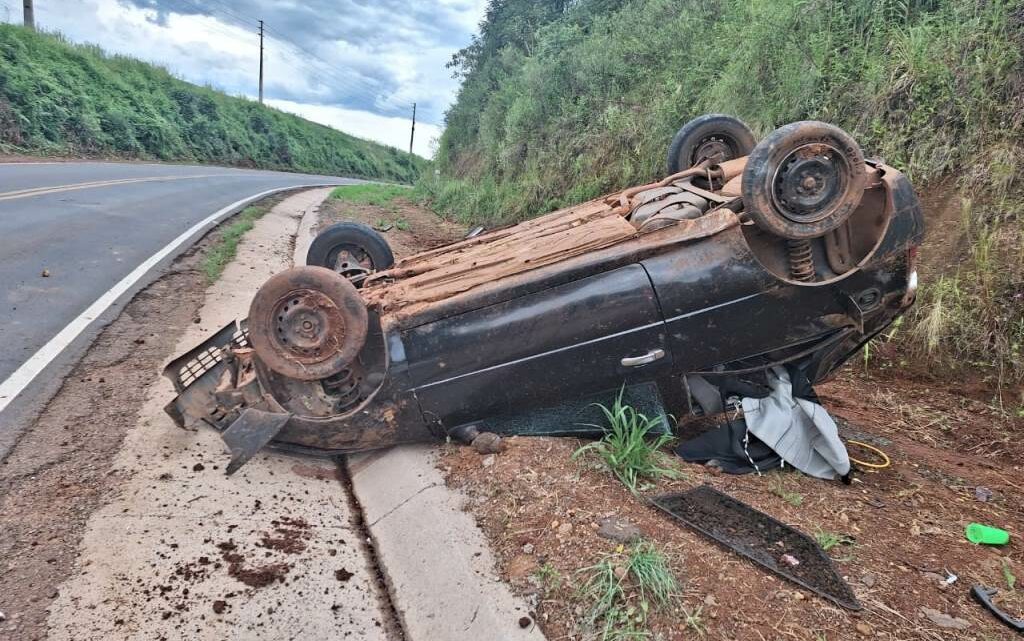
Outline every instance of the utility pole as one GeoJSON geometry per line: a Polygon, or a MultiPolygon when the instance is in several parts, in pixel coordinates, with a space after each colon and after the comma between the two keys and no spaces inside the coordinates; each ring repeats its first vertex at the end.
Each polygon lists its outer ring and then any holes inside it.
{"type": "Polygon", "coordinates": [[[24,26],[32,30],[35,30],[33,0],[23,0],[23,18],[24,26]]]}
{"type": "Polygon", "coordinates": [[[413,105],[412,122],[411,133],[410,138],[409,153],[412,154],[413,152],[413,144],[415,131],[416,115],[416,105],[415,101],[413,105]]]}
{"type": "MultiPolygon", "coordinates": [[[[264,40],[264,21],[259,19],[260,27],[260,33],[259,31],[260,40],[259,77],[259,103],[263,105],[263,98],[264,72],[263,68],[264,48],[263,42],[264,40]]],[[[32,0],[26,0],[27,5],[32,0]]]]}

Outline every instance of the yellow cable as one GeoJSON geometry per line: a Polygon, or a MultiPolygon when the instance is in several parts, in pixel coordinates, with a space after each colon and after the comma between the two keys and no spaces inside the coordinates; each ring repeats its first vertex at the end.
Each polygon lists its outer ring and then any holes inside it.
{"type": "Polygon", "coordinates": [[[850,461],[851,461],[861,466],[872,469],[884,469],[890,466],[891,462],[887,454],[878,448],[870,445],[866,443],[854,440],[848,440],[848,444],[856,445],[876,453],[883,461],[883,463],[870,463],[858,460],[850,456],[850,461]]]}

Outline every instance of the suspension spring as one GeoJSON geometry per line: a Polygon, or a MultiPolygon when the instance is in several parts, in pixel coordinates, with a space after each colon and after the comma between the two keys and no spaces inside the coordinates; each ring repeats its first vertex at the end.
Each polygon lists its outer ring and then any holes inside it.
{"type": "Polygon", "coordinates": [[[329,378],[322,381],[323,388],[328,393],[337,397],[335,411],[342,412],[357,404],[360,400],[359,379],[350,368],[345,368],[340,372],[329,378]]]}
{"type": "Polygon", "coordinates": [[[815,278],[815,268],[811,244],[809,240],[805,239],[792,239],[787,241],[787,245],[791,276],[796,280],[804,282],[813,282],[815,278]]]}

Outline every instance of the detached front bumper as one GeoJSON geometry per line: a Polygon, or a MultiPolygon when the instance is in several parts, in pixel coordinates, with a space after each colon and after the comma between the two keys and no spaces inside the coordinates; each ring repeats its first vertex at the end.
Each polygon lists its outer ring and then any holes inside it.
{"type": "Polygon", "coordinates": [[[287,424],[292,415],[277,404],[270,395],[264,393],[259,382],[247,331],[243,323],[236,322],[226,326],[200,345],[168,364],[162,373],[174,384],[177,395],[164,409],[179,427],[192,429],[198,421],[218,430],[231,452],[232,457],[226,472],[231,475],[274,438],[287,424]]]}

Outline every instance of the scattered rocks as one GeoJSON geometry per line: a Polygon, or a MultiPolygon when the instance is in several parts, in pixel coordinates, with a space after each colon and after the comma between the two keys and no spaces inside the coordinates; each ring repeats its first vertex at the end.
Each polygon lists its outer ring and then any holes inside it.
{"type": "Polygon", "coordinates": [[[482,462],[482,467],[488,468],[494,465],[495,461],[495,457],[493,454],[485,457],[482,462]]]}
{"type": "Polygon", "coordinates": [[[483,432],[473,439],[472,444],[473,449],[478,453],[482,455],[494,454],[499,453],[504,451],[506,447],[504,440],[499,435],[488,432],[483,432]]]}
{"type": "Polygon", "coordinates": [[[614,516],[601,518],[598,522],[598,527],[597,534],[601,537],[625,544],[633,543],[641,538],[642,534],[638,527],[623,519],[614,516]]]}
{"type": "Polygon", "coordinates": [[[873,628],[868,624],[864,622],[860,622],[855,625],[856,631],[860,634],[866,636],[871,636],[873,633],[873,628]]]}
{"type": "Polygon", "coordinates": [[[226,609],[227,605],[226,601],[222,600],[214,600],[212,604],[212,608],[214,613],[219,615],[223,613],[226,609]]]}
{"type": "Polygon", "coordinates": [[[50,277],[51,273],[48,269],[43,269],[41,273],[41,276],[45,278],[50,277]]]}
{"type": "Polygon", "coordinates": [[[952,616],[937,610],[926,607],[921,607],[921,614],[937,626],[948,629],[964,630],[969,628],[971,624],[967,620],[952,616]]]}
{"type": "Polygon", "coordinates": [[[976,500],[983,502],[988,502],[992,500],[993,496],[992,490],[986,487],[982,486],[975,486],[975,496],[976,500]]]}
{"type": "Polygon", "coordinates": [[[531,618],[527,616],[524,616],[519,619],[518,624],[520,628],[525,629],[529,627],[533,622],[531,618]]]}
{"type": "Polygon", "coordinates": [[[559,537],[563,537],[567,536],[572,533],[573,529],[572,523],[566,522],[558,526],[557,530],[557,534],[559,537]]]}
{"type": "Polygon", "coordinates": [[[871,573],[864,573],[860,578],[860,582],[867,587],[871,588],[875,586],[877,582],[877,576],[871,573]]]}
{"type": "Polygon", "coordinates": [[[531,543],[527,543],[522,546],[522,549],[523,553],[527,554],[531,554],[535,551],[535,546],[531,543]]]}
{"type": "Polygon", "coordinates": [[[193,471],[198,472],[205,470],[205,466],[201,463],[197,463],[192,467],[193,471]]]}

